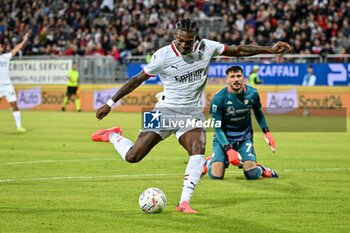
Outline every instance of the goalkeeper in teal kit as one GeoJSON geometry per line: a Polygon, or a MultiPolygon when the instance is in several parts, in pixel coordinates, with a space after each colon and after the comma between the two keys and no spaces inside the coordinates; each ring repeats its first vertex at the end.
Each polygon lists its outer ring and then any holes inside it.
{"type": "Polygon", "coordinates": [[[202,176],[208,172],[208,176],[212,179],[223,179],[226,168],[231,164],[235,166],[243,165],[243,171],[246,178],[250,180],[254,180],[263,177],[278,177],[277,173],[271,169],[256,163],[256,156],[253,145],[253,132],[251,118],[251,110],[253,110],[256,119],[260,127],[264,133],[265,140],[269,145],[273,152],[275,152],[275,143],[267,126],[265,118],[261,108],[260,98],[258,92],[254,87],[243,85],[243,71],[241,67],[237,66],[233,66],[226,70],[226,80],[228,85],[213,97],[210,110],[212,117],[221,122],[221,128],[214,128],[213,154],[206,159],[203,169],[202,176]]]}

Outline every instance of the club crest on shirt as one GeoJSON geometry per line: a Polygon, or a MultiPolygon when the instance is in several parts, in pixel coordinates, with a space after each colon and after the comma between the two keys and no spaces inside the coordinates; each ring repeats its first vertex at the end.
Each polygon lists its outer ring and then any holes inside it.
{"type": "Polygon", "coordinates": [[[228,106],[227,109],[227,113],[230,115],[236,115],[235,110],[236,109],[232,106],[228,106]]]}
{"type": "Polygon", "coordinates": [[[212,107],[212,111],[214,114],[217,110],[217,105],[213,104],[212,107]]]}
{"type": "Polygon", "coordinates": [[[198,51],[198,56],[199,60],[204,60],[204,56],[202,52],[200,51],[198,51]]]}
{"type": "Polygon", "coordinates": [[[246,106],[249,102],[249,100],[247,99],[246,100],[245,98],[244,103],[246,106]]]}

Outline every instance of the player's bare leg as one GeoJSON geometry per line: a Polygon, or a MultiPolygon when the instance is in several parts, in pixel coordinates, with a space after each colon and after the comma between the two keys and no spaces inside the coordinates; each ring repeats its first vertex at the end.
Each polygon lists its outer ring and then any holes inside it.
{"type": "Polygon", "coordinates": [[[141,132],[138,137],[134,144],[126,154],[125,159],[127,161],[131,163],[136,163],[143,159],[151,150],[154,146],[155,146],[162,140],[161,136],[156,133],[152,132],[141,132]]]}
{"type": "Polygon", "coordinates": [[[154,132],[141,132],[134,144],[131,140],[122,136],[122,129],[118,127],[114,127],[112,128],[99,130],[92,134],[91,138],[93,141],[110,142],[114,145],[115,149],[116,149],[123,159],[131,163],[136,163],[143,159],[151,150],[157,144],[162,140],[161,136],[154,132]]]}
{"type": "Polygon", "coordinates": [[[185,172],[183,187],[181,198],[179,204],[176,208],[176,211],[187,213],[198,213],[194,210],[189,206],[190,199],[195,188],[201,176],[202,169],[204,161],[204,157],[206,140],[206,135],[205,130],[200,128],[196,128],[183,134],[179,139],[180,144],[186,149],[190,157],[185,172]]]}
{"type": "Polygon", "coordinates": [[[26,132],[26,129],[22,127],[21,120],[21,114],[20,112],[16,101],[9,103],[13,111],[13,117],[14,117],[17,129],[18,132],[22,133],[26,132]]]}
{"type": "Polygon", "coordinates": [[[19,111],[18,104],[17,106],[17,101],[13,102],[11,102],[9,103],[11,107],[14,112],[17,111],[19,111]]]}

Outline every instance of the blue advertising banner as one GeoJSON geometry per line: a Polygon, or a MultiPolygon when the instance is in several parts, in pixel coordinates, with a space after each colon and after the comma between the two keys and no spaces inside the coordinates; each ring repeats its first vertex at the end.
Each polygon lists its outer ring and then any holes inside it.
{"type": "MultiPolygon", "coordinates": [[[[225,78],[225,73],[226,69],[233,65],[238,65],[242,67],[244,71],[244,76],[248,77],[254,65],[259,65],[259,77],[263,80],[263,84],[268,85],[301,85],[303,81],[303,77],[307,72],[307,68],[310,64],[284,63],[267,64],[253,63],[241,63],[237,64],[233,63],[211,63],[209,70],[209,78],[225,78]]],[[[314,73],[317,77],[315,86],[350,86],[350,63],[321,63],[319,64],[312,64],[314,69],[314,73]]],[[[145,64],[138,64],[134,63],[128,65],[127,71],[129,79],[130,78],[142,70],[145,64]]],[[[159,77],[153,77],[145,82],[147,84],[161,84],[159,77]]]]}

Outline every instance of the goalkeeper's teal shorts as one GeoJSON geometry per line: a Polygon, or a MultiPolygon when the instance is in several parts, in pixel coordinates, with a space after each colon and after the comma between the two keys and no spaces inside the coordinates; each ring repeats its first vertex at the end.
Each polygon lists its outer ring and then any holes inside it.
{"type": "MultiPolygon", "coordinates": [[[[233,149],[237,151],[238,151],[242,158],[242,162],[247,161],[252,161],[256,162],[256,157],[254,148],[252,140],[245,140],[247,141],[243,141],[232,144],[233,149]]],[[[214,139],[213,144],[213,156],[210,162],[210,163],[217,162],[222,162],[224,163],[226,168],[229,166],[229,162],[227,158],[226,154],[223,148],[216,139],[214,139]]]]}

